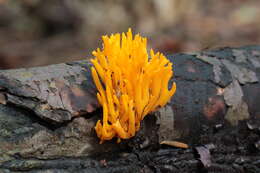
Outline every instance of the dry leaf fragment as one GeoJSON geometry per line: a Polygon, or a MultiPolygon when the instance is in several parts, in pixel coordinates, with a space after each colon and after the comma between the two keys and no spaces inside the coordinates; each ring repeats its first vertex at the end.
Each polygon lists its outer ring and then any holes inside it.
{"type": "Polygon", "coordinates": [[[182,148],[186,149],[190,147],[186,144],[181,142],[175,141],[163,141],[159,144],[164,145],[166,145],[175,147],[182,148]]]}

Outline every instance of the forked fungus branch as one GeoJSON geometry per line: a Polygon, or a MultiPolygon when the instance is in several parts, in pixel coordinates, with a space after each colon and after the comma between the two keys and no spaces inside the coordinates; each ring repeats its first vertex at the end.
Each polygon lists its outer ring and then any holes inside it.
{"type": "Polygon", "coordinates": [[[98,90],[97,97],[99,102],[103,108],[103,119],[98,121],[95,127],[96,132],[101,141],[112,139],[114,137],[118,137],[118,142],[121,139],[127,139],[133,137],[140,127],[140,123],[147,114],[166,104],[174,94],[176,90],[176,85],[173,81],[170,91],[168,87],[169,82],[173,75],[172,64],[162,53],[156,53],[151,49],[149,55],[147,52],[147,39],[140,36],[139,34],[133,36],[130,28],[127,33],[123,33],[120,35],[119,33],[109,36],[103,36],[103,50],[98,49],[92,53],[96,57],[91,60],[93,67],[91,67],[92,75],[93,79],[98,90]]]}

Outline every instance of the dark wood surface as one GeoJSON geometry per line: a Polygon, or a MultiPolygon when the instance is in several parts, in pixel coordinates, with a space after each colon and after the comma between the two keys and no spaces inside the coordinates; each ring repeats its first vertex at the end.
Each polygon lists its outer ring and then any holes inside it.
{"type": "Polygon", "coordinates": [[[0,172],[129,172],[260,172],[260,154],[259,150],[260,140],[259,136],[260,130],[260,46],[248,46],[239,48],[227,48],[202,52],[177,54],[168,56],[173,63],[175,75],[173,80],[177,83],[177,91],[175,95],[167,106],[147,116],[142,124],[142,128],[134,138],[122,141],[119,145],[113,140],[100,145],[93,128],[96,122],[102,116],[102,112],[96,100],[96,90],[93,84],[89,70],[90,65],[88,61],[83,61],[40,67],[24,69],[4,70],[0,71],[0,172]],[[162,140],[175,140],[189,144],[189,149],[181,149],[158,145],[162,140]]]}

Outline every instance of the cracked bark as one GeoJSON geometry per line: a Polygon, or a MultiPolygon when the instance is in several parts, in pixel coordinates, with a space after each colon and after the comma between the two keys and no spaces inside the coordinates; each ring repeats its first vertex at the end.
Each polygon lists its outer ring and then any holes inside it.
{"type": "Polygon", "coordinates": [[[169,104],[164,108],[148,116],[142,124],[141,130],[136,137],[118,144],[113,140],[100,145],[93,129],[96,122],[102,115],[95,97],[96,91],[92,81],[89,69],[90,65],[88,61],[82,61],[41,67],[0,71],[0,172],[18,172],[22,171],[33,172],[133,172],[196,172],[205,171],[212,172],[216,171],[229,172],[260,172],[259,142],[260,118],[260,46],[249,46],[234,49],[230,48],[194,53],[178,54],[169,57],[174,64],[175,78],[177,85],[177,92],[169,104]],[[211,152],[211,165],[204,166],[193,147],[209,144],[214,143],[215,147],[211,152]],[[158,145],[162,140],[176,140],[189,143],[190,149],[176,149],[158,145]]]}

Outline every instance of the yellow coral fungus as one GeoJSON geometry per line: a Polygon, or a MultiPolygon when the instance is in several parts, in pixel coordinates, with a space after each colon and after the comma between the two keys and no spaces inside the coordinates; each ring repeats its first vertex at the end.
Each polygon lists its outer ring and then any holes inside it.
{"type": "Polygon", "coordinates": [[[118,137],[118,139],[127,139],[133,137],[140,127],[140,123],[147,114],[166,104],[176,91],[176,85],[174,82],[170,90],[168,90],[168,85],[169,81],[173,75],[172,64],[164,55],[159,52],[155,54],[151,48],[150,52],[150,56],[148,56],[147,49],[147,39],[137,34],[133,38],[132,33],[130,28],[127,33],[118,34],[113,34],[109,37],[107,36],[103,36],[103,50],[98,49],[92,53],[96,57],[91,60],[93,67],[91,67],[92,75],[93,79],[98,90],[97,97],[98,101],[103,107],[103,119],[98,121],[95,127],[96,132],[101,141],[112,139],[114,137],[118,137]]]}

